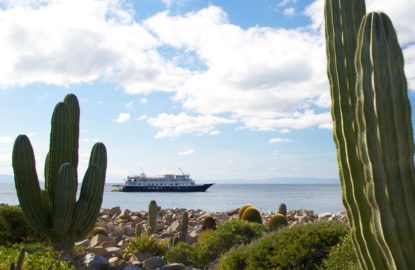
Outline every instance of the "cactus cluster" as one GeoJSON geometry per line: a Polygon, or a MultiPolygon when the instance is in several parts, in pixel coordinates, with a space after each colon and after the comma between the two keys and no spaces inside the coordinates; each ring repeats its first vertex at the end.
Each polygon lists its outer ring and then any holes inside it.
{"type": "Polygon", "coordinates": [[[268,223],[268,229],[272,231],[274,231],[278,230],[283,227],[288,225],[287,219],[286,216],[287,212],[287,208],[285,204],[283,203],[279,205],[278,212],[274,215],[271,218],[268,223]]]}
{"type": "Polygon", "coordinates": [[[45,165],[45,190],[41,189],[36,170],[34,152],[28,137],[24,135],[19,135],[14,144],[12,160],[17,194],[22,211],[29,225],[38,232],[48,236],[57,247],[70,252],[76,240],[84,239],[94,227],[101,206],[105,180],[105,175],[107,163],[106,148],[102,143],[97,143],[93,146],[88,167],[83,180],[79,199],[76,200],[78,177],[77,169],[78,161],[79,119],[80,115],[79,104],[75,95],[70,94],[65,97],[64,101],[57,104],[54,110],[51,123],[50,146],[45,165]]]}
{"type": "Polygon", "coordinates": [[[238,216],[239,219],[242,219],[243,212],[249,207],[255,207],[251,204],[246,204],[242,206],[239,211],[238,216]]]}
{"type": "Polygon", "coordinates": [[[385,13],[378,12],[366,14],[365,0],[325,0],[325,15],[328,74],[331,91],[334,140],[336,145],[344,205],[352,228],[353,241],[360,263],[364,269],[415,269],[415,187],[414,150],[410,103],[408,97],[407,81],[405,77],[403,57],[392,22],[385,13]]]}
{"type": "Polygon", "coordinates": [[[156,233],[157,231],[157,223],[158,209],[157,204],[155,200],[151,200],[149,204],[148,217],[148,231],[150,235],[156,233]]]}
{"type": "Polygon", "coordinates": [[[202,226],[202,231],[209,230],[215,230],[216,228],[216,221],[213,217],[209,215],[210,216],[206,216],[203,221],[202,226]]]}

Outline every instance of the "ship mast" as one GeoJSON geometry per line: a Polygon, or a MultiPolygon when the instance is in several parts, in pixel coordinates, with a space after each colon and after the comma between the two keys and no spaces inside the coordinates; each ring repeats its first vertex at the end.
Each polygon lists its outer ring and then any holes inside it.
{"type": "Polygon", "coordinates": [[[180,172],[181,172],[183,176],[185,175],[183,171],[179,166],[178,168],[180,172]]]}

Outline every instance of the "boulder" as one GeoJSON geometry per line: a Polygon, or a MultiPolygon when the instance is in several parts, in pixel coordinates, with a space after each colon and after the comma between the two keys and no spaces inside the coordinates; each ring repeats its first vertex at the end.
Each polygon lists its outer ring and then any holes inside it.
{"type": "Polygon", "coordinates": [[[164,262],[162,258],[157,256],[156,257],[152,257],[147,259],[143,261],[143,267],[146,269],[156,269],[162,267],[164,264],[164,262]]]}
{"type": "Polygon", "coordinates": [[[85,256],[84,261],[85,265],[88,270],[104,270],[109,269],[109,264],[108,260],[104,257],[93,253],[90,253],[85,256]]]}
{"type": "Polygon", "coordinates": [[[162,270],[183,270],[187,267],[186,266],[180,263],[174,263],[172,264],[164,265],[159,269],[162,270]]]}

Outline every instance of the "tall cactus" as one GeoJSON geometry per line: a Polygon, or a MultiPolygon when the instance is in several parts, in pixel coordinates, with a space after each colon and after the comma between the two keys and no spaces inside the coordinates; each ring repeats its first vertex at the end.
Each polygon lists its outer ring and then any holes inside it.
{"type": "Polygon", "coordinates": [[[326,0],[325,5],[326,38],[328,62],[328,74],[331,90],[334,139],[336,144],[344,204],[352,227],[353,241],[363,269],[415,269],[415,198],[415,172],[413,159],[414,151],[410,106],[407,94],[407,86],[404,70],[402,52],[398,43],[395,31],[389,18],[384,13],[370,13],[365,15],[365,3],[361,0],[326,0]]]}
{"type": "Polygon", "coordinates": [[[188,213],[186,212],[184,212],[182,218],[181,217],[180,230],[180,237],[179,235],[180,241],[186,241],[187,234],[188,228],[188,213]]]}
{"type": "Polygon", "coordinates": [[[158,213],[157,208],[157,204],[155,200],[151,200],[149,204],[148,217],[148,232],[151,234],[153,234],[157,232],[157,217],[158,213]]]}
{"type": "Polygon", "coordinates": [[[45,164],[45,190],[41,189],[36,171],[34,152],[27,136],[19,134],[14,144],[12,160],[15,178],[15,184],[20,205],[24,216],[31,227],[40,233],[48,236],[57,247],[70,252],[75,242],[87,236],[94,226],[101,206],[104,186],[107,162],[106,149],[102,143],[96,143],[92,150],[88,168],[84,177],[79,198],[76,202],[78,179],[77,172],[78,160],[79,120],[79,104],[75,95],[70,94],[65,97],[64,101],[57,104],[54,110],[52,118],[50,140],[50,147],[45,164]]]}

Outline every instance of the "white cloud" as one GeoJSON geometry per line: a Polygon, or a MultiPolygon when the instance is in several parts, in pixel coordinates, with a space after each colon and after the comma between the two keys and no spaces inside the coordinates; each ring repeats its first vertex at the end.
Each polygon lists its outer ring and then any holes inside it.
{"type": "Polygon", "coordinates": [[[118,119],[117,117],[116,122],[121,123],[129,121],[131,116],[129,113],[121,113],[118,115],[118,119]]]}
{"type": "Polygon", "coordinates": [[[141,104],[146,104],[147,103],[147,99],[145,98],[141,98],[140,101],[141,104]]]}
{"type": "Polygon", "coordinates": [[[134,103],[135,102],[131,101],[129,102],[125,105],[125,109],[130,110],[132,110],[134,107],[134,103]]]}
{"type": "Polygon", "coordinates": [[[157,116],[148,119],[148,123],[154,127],[160,129],[155,136],[155,138],[161,138],[178,136],[184,134],[194,133],[203,134],[209,133],[215,130],[215,126],[223,124],[230,124],[235,122],[235,120],[208,115],[191,116],[183,112],[177,115],[163,113],[157,116]]]}
{"type": "Polygon", "coordinates": [[[216,136],[214,135],[219,135],[222,133],[218,130],[214,130],[210,132],[209,135],[216,136]]]}
{"type": "Polygon", "coordinates": [[[269,140],[269,143],[273,144],[274,143],[290,142],[292,141],[291,139],[283,138],[273,138],[269,140]]]}
{"type": "Polygon", "coordinates": [[[178,152],[178,155],[191,155],[196,151],[193,149],[188,149],[190,150],[186,150],[184,151],[178,152]]]}
{"type": "Polygon", "coordinates": [[[280,132],[280,133],[285,134],[289,133],[292,131],[289,129],[282,129],[280,132]]]}
{"type": "Polygon", "coordinates": [[[0,136],[0,144],[12,144],[13,142],[13,138],[10,136],[0,136]]]}
{"type": "Polygon", "coordinates": [[[137,120],[141,121],[147,119],[147,115],[145,114],[143,115],[140,116],[140,118],[139,116],[137,120]]]}
{"type": "Polygon", "coordinates": [[[291,7],[289,8],[285,8],[283,12],[283,15],[286,16],[293,16],[295,13],[295,8],[291,7]]]}

